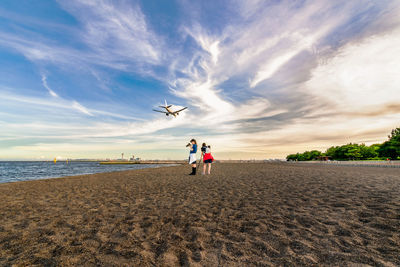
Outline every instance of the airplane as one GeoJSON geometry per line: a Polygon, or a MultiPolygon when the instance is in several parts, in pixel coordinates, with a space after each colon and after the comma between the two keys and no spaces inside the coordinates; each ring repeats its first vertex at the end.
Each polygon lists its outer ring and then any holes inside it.
{"type": "Polygon", "coordinates": [[[170,108],[174,105],[168,105],[166,100],[165,99],[165,104],[164,106],[160,106],[158,107],[163,108],[167,111],[162,111],[153,109],[153,111],[163,113],[167,115],[165,116],[173,115],[171,116],[177,117],[175,116],[180,114],[178,113],[184,110],[188,108],[186,107],[185,107],[179,110],[175,111],[172,111],[170,108]]]}

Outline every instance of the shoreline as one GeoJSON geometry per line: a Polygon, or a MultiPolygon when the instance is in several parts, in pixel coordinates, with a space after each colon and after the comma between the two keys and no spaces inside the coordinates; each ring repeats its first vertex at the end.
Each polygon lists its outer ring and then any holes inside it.
{"type": "Polygon", "coordinates": [[[92,175],[106,173],[115,173],[127,171],[131,171],[145,169],[161,168],[166,167],[171,167],[178,166],[178,164],[158,164],[155,163],[151,164],[141,164],[144,165],[152,165],[150,166],[141,166],[141,168],[135,169],[110,170],[109,171],[89,172],[78,173],[69,175],[60,175],[50,176],[46,176],[31,178],[26,177],[24,178],[13,178],[15,180],[10,180],[11,178],[6,178],[4,177],[0,178],[0,179],[4,179],[4,181],[0,180],[0,184],[15,183],[24,182],[35,181],[51,179],[56,179],[74,177],[79,176],[92,175]]]}
{"type": "Polygon", "coordinates": [[[12,183],[0,184],[0,197],[4,204],[0,205],[0,266],[11,266],[84,266],[127,266],[218,266],[283,266],[331,266],[396,266],[400,265],[400,234],[398,230],[400,223],[400,179],[398,169],[350,167],[275,163],[221,164],[213,164],[212,175],[188,176],[189,166],[165,167],[86,175],[12,183]]]}
{"type": "Polygon", "coordinates": [[[100,161],[99,164],[104,165],[122,165],[127,164],[125,165],[136,164],[186,164],[187,162],[188,161],[168,160],[159,160],[161,161],[153,160],[145,160],[143,161],[100,161]]]}

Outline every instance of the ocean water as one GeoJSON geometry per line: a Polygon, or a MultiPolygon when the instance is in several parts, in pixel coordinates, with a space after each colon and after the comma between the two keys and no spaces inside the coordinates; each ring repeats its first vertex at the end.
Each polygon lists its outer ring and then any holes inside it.
{"type": "Polygon", "coordinates": [[[97,162],[69,162],[67,165],[66,162],[57,162],[55,165],[53,162],[35,161],[0,161],[0,183],[13,182],[31,180],[36,180],[46,178],[55,178],[59,177],[108,172],[139,169],[150,168],[154,168],[162,166],[170,166],[166,164],[135,164],[119,165],[121,164],[113,165],[102,165],[97,162]]]}

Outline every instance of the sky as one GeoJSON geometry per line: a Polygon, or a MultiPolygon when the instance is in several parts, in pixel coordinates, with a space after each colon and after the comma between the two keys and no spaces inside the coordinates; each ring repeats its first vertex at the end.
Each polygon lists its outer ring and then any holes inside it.
{"type": "Polygon", "coordinates": [[[216,159],[259,159],[284,158],[287,154],[316,149],[324,151],[330,146],[351,143],[373,144],[385,141],[391,130],[400,126],[400,1],[394,0],[320,0],[316,1],[296,0],[201,1],[183,0],[160,1],[156,0],[132,1],[75,0],[57,1],[1,0],[0,5],[0,160],[36,160],[58,158],[114,158],[135,156],[145,159],[186,159],[188,152],[185,146],[191,138],[209,144],[216,159]],[[165,99],[176,108],[188,106],[175,118],[151,111],[165,99]]]}

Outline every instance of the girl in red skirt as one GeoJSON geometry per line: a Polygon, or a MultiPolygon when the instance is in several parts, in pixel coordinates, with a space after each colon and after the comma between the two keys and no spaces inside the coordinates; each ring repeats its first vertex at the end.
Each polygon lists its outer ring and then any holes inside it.
{"type": "Polygon", "coordinates": [[[210,146],[206,146],[205,142],[204,144],[203,142],[201,150],[203,158],[203,163],[204,163],[202,175],[203,174],[204,176],[208,165],[208,174],[210,174],[211,170],[211,163],[212,163],[214,159],[212,155],[211,154],[211,150],[210,146]]]}

